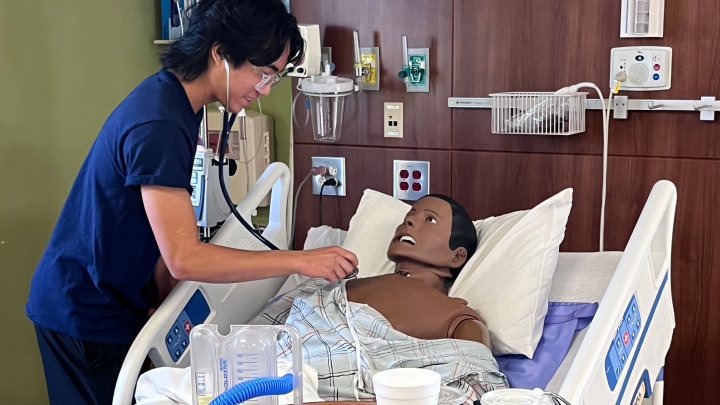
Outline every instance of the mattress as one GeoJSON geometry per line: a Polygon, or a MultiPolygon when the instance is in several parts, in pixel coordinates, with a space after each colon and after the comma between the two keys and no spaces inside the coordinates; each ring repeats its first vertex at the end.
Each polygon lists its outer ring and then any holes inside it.
{"type": "MultiPolygon", "coordinates": [[[[603,252],[601,253],[560,253],[552,284],[549,300],[555,302],[584,302],[588,303],[601,302],[604,295],[617,267],[623,252],[603,252]]],[[[574,336],[571,346],[564,360],[547,386],[546,391],[558,393],[560,389],[588,330],[587,327],[574,336]]]]}

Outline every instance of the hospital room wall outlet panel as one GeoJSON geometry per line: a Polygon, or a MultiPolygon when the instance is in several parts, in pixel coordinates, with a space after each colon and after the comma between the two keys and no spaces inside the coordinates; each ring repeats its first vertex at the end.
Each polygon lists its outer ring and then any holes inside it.
{"type": "Polygon", "coordinates": [[[672,48],[666,47],[623,47],[611,49],[611,61],[610,86],[612,87],[617,74],[621,72],[627,74],[627,80],[621,84],[620,90],[629,91],[654,91],[667,90],[671,89],[672,71],[672,59],[673,53],[672,48]]]}
{"type": "Polygon", "coordinates": [[[326,174],[322,176],[313,176],[312,183],[313,195],[319,195],[321,190],[322,189],[323,196],[346,196],[345,157],[311,157],[312,167],[324,166],[327,170],[326,174]],[[323,181],[332,177],[333,177],[339,182],[339,186],[326,186],[323,190],[322,186],[323,181]]]}
{"type": "Polygon", "coordinates": [[[201,324],[207,319],[211,312],[207,301],[199,289],[191,297],[170,329],[165,336],[165,345],[173,361],[177,363],[189,346],[190,339],[189,336],[192,329],[197,325],[201,324]]]}
{"type": "Polygon", "coordinates": [[[403,102],[384,102],[384,137],[389,138],[403,138],[403,102]]]}
{"type": "Polygon", "coordinates": [[[398,199],[408,201],[415,201],[429,194],[430,176],[430,161],[416,161],[394,160],[393,168],[393,196],[398,199]]]}

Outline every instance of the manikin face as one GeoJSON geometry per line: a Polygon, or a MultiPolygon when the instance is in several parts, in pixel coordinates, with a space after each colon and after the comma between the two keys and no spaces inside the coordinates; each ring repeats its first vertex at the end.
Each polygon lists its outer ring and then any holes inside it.
{"type": "Polygon", "coordinates": [[[461,247],[454,250],[449,249],[449,241],[452,229],[452,208],[446,201],[433,197],[426,197],[416,202],[406,216],[404,221],[397,229],[387,253],[388,258],[397,264],[403,264],[403,271],[409,273],[410,277],[424,278],[432,274],[422,274],[428,272],[441,277],[447,278],[452,277],[449,269],[458,267],[465,263],[467,256],[467,250],[461,247]]]}
{"type": "Polygon", "coordinates": [[[213,66],[212,79],[215,98],[232,113],[238,113],[244,108],[248,107],[252,101],[256,99],[261,95],[266,96],[270,94],[272,84],[268,84],[257,90],[256,86],[263,78],[263,73],[268,76],[272,76],[284,69],[287,64],[289,53],[289,47],[286,47],[285,51],[278,60],[268,66],[260,66],[256,67],[247,62],[236,68],[228,61],[230,90],[229,95],[229,106],[226,105],[227,94],[225,62],[217,53],[217,46],[212,51],[213,66]]]}

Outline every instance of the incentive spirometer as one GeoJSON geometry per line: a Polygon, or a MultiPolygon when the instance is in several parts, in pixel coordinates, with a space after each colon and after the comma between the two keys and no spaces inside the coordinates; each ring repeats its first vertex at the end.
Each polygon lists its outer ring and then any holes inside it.
{"type": "Polygon", "coordinates": [[[247,402],[258,405],[277,405],[277,396],[293,392],[294,405],[303,405],[303,385],[302,358],[300,336],[297,329],[288,325],[268,326],[231,326],[229,335],[224,336],[219,333],[216,325],[199,325],[192,330],[190,337],[192,343],[191,360],[191,374],[193,390],[193,405],[234,405],[247,402]],[[277,341],[284,341],[285,345],[292,348],[292,372],[284,376],[277,376],[277,341]]]}

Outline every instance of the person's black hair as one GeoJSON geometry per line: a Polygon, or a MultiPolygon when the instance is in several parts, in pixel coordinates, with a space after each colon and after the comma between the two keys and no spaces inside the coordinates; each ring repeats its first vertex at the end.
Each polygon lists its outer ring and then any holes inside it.
{"type": "Polygon", "coordinates": [[[205,72],[212,49],[215,44],[219,45],[217,52],[236,68],[246,62],[259,67],[268,66],[277,61],[289,45],[288,63],[295,66],[303,59],[304,42],[297,25],[296,18],[288,12],[285,5],[279,0],[200,0],[188,9],[189,21],[183,35],[172,43],[161,56],[161,62],[164,68],[175,73],[184,81],[192,81],[205,72]]]}
{"type": "Polygon", "coordinates": [[[432,197],[445,201],[450,205],[452,213],[452,220],[451,233],[449,241],[449,247],[453,251],[460,247],[466,248],[467,256],[465,262],[459,267],[449,269],[452,275],[450,282],[455,281],[465,265],[470,259],[476,251],[478,242],[477,232],[470,216],[464,207],[450,197],[439,194],[430,194],[422,198],[432,197]]]}

